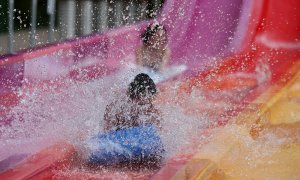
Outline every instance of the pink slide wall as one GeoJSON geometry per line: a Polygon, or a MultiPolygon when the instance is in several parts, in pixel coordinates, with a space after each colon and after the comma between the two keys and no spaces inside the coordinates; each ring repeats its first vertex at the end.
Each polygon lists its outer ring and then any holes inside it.
{"type": "MultiPolygon", "coordinates": [[[[171,63],[183,63],[191,67],[201,68],[209,62],[214,61],[213,57],[223,56],[228,54],[234,50],[240,50],[241,45],[240,41],[246,37],[245,27],[238,26],[245,23],[253,5],[252,1],[218,0],[193,0],[189,1],[177,0],[173,1],[166,1],[163,9],[158,19],[158,21],[165,25],[168,31],[169,39],[169,44],[172,51],[172,58],[171,63]]],[[[104,34],[94,35],[47,46],[23,51],[10,55],[5,55],[0,58],[0,74],[1,92],[9,91],[15,87],[20,87],[24,78],[31,79],[47,79],[55,77],[59,75],[65,75],[72,71],[71,67],[75,66],[82,67],[85,61],[90,61],[85,64],[100,64],[109,67],[110,70],[119,68],[119,60],[134,53],[136,47],[141,44],[139,36],[147,23],[147,21],[139,24],[110,31],[104,34]]]]}

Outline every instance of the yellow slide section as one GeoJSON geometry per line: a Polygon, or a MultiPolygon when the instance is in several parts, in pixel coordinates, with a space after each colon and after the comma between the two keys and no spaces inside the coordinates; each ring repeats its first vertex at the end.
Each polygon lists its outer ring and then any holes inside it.
{"type": "Polygon", "coordinates": [[[232,123],[224,127],[215,130],[213,137],[206,145],[199,147],[198,152],[172,179],[273,179],[300,179],[300,70],[279,92],[274,90],[279,88],[275,86],[271,87],[246,108],[245,111],[235,118],[232,123]]]}
{"type": "Polygon", "coordinates": [[[277,96],[273,98],[276,100],[266,112],[267,117],[271,124],[291,123],[300,122],[300,70],[295,77],[291,80],[283,90],[279,93],[278,92],[277,96]]]}

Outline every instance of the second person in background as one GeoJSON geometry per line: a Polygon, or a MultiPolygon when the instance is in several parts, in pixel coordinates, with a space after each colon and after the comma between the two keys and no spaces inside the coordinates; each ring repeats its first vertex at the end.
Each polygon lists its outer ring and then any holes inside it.
{"type": "Polygon", "coordinates": [[[166,30],[164,26],[158,23],[151,23],[142,34],[141,36],[143,44],[140,48],[138,48],[136,52],[136,56],[137,64],[144,67],[149,69],[151,71],[158,72],[162,71],[168,62],[170,57],[170,50],[168,47],[168,41],[167,34],[166,30]]]}

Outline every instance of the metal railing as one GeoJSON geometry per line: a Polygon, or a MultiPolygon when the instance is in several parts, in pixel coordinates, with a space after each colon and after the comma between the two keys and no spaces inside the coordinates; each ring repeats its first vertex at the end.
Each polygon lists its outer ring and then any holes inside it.
{"type": "MultiPolygon", "coordinates": [[[[132,24],[139,21],[154,17],[162,6],[163,0],[85,0],[47,0],[47,14],[49,15],[48,36],[48,42],[52,42],[55,41],[54,37],[54,33],[57,29],[60,34],[59,40],[74,38],[78,36],[87,35],[96,32],[102,32],[110,28],[120,27],[120,26],[132,24]],[[58,21],[56,24],[56,16],[58,21]]],[[[14,53],[14,12],[15,0],[9,0],[8,13],[8,53],[14,53]]],[[[37,45],[37,40],[36,36],[37,28],[37,12],[38,0],[31,0],[31,19],[30,36],[29,43],[31,48],[37,45]]]]}
{"type": "Polygon", "coordinates": [[[14,0],[9,0],[9,4],[8,19],[9,19],[8,24],[9,22],[8,27],[9,25],[8,30],[8,53],[12,53],[14,48],[13,46],[14,32],[14,24],[13,20],[14,16],[13,14],[14,4],[14,0]]]}

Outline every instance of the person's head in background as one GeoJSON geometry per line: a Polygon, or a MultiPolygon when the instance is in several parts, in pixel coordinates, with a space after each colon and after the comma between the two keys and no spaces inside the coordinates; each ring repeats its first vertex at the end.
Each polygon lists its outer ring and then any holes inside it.
{"type": "Polygon", "coordinates": [[[167,37],[167,32],[164,26],[158,23],[151,23],[142,34],[141,36],[143,43],[144,46],[152,49],[159,50],[165,50],[167,47],[168,40],[167,37]]]}
{"type": "Polygon", "coordinates": [[[154,82],[148,75],[144,73],[139,73],[130,84],[127,92],[129,97],[133,102],[137,102],[139,104],[147,104],[152,103],[152,101],[154,97],[157,92],[155,83],[154,82]]]}

